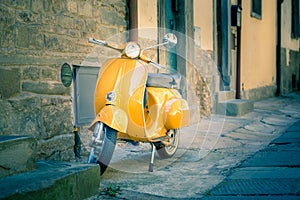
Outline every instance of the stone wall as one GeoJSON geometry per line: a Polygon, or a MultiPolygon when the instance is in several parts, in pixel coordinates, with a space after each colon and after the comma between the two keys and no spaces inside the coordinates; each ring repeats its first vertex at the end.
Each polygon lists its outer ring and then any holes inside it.
{"type": "Polygon", "coordinates": [[[126,30],[127,26],[127,15],[126,0],[113,0],[109,1],[101,0],[2,0],[0,4],[0,120],[0,135],[29,135],[35,137],[38,143],[38,159],[68,160],[74,157],[73,149],[74,141],[74,136],[72,132],[72,89],[62,87],[59,78],[60,67],[64,62],[75,63],[80,63],[91,50],[92,46],[87,41],[88,36],[103,39],[126,30]]]}
{"type": "Polygon", "coordinates": [[[217,71],[217,68],[212,58],[212,52],[204,50],[197,46],[195,46],[194,67],[190,73],[189,71],[190,77],[186,78],[190,81],[196,96],[198,100],[197,105],[199,105],[200,115],[202,117],[209,117],[212,113],[214,102],[213,96],[214,90],[214,79],[218,79],[219,75],[217,71]]]}

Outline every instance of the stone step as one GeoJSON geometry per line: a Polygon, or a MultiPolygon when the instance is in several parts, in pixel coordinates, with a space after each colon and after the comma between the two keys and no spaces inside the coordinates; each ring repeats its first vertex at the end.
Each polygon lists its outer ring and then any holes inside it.
{"type": "Polygon", "coordinates": [[[215,98],[216,98],[216,102],[223,102],[235,99],[235,92],[233,91],[219,91],[218,93],[217,91],[215,98]]]}
{"type": "Polygon", "coordinates": [[[223,101],[225,102],[219,102],[217,105],[217,114],[219,114],[229,116],[241,116],[253,111],[254,106],[254,102],[250,100],[232,99],[234,100],[223,101]]]}
{"type": "Polygon", "coordinates": [[[0,138],[0,178],[11,175],[28,171],[35,169],[36,155],[36,141],[34,138],[26,136],[5,136],[1,135],[0,138]]]}
{"type": "Polygon", "coordinates": [[[35,200],[33,199],[46,200],[53,199],[57,200],[74,199],[84,199],[94,195],[99,194],[100,178],[99,166],[96,164],[87,164],[71,162],[51,161],[36,161],[36,170],[11,176],[5,177],[0,179],[0,199],[8,199],[12,200],[23,199],[35,200]]]}

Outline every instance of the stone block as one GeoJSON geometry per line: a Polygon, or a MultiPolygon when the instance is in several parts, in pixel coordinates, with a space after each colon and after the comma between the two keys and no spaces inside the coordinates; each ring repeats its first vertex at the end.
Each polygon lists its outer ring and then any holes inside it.
{"type": "Polygon", "coordinates": [[[233,91],[219,91],[217,94],[217,102],[222,102],[235,99],[235,92],[233,91]]]}
{"type": "Polygon", "coordinates": [[[71,29],[75,27],[76,26],[75,23],[76,25],[76,20],[74,20],[74,18],[67,16],[61,15],[57,15],[56,17],[56,21],[55,19],[57,25],[65,29],[71,29]]]}
{"type": "Polygon", "coordinates": [[[27,49],[36,49],[34,50],[43,49],[44,47],[44,35],[41,33],[40,28],[38,25],[26,25],[28,26],[23,25],[21,26],[17,26],[16,29],[16,47],[27,49]]]}
{"type": "MultiPolygon", "coordinates": [[[[1,12],[0,19],[0,28],[1,26],[0,33],[0,47],[4,48],[11,47],[13,46],[14,34],[13,36],[14,25],[15,21],[13,16],[13,12],[6,7],[4,6],[0,6],[0,14],[1,12]]],[[[1,53],[1,49],[0,51],[1,53]]]]}
{"type": "Polygon", "coordinates": [[[72,132],[72,115],[71,106],[72,106],[71,102],[69,98],[51,97],[42,97],[42,104],[41,109],[42,111],[41,118],[43,126],[42,127],[42,131],[40,137],[42,139],[51,138],[54,136],[60,135],[64,135],[68,134],[72,132]]]}
{"type": "Polygon", "coordinates": [[[30,10],[31,0],[16,0],[18,1],[14,0],[1,0],[1,4],[2,3],[13,8],[18,9],[22,9],[26,10],[24,9],[30,10]]]}
{"type": "Polygon", "coordinates": [[[48,34],[48,33],[44,35],[44,45],[47,50],[57,52],[78,52],[79,49],[78,40],[74,41],[73,40],[72,38],[55,34],[48,34]]]}
{"type": "Polygon", "coordinates": [[[36,136],[36,134],[40,132],[41,122],[40,118],[41,112],[41,107],[40,98],[33,96],[27,96],[25,97],[19,97],[11,99],[7,101],[0,101],[0,132],[10,135],[27,135],[36,136]]]}
{"type": "Polygon", "coordinates": [[[85,31],[91,32],[95,32],[97,29],[97,25],[98,27],[97,21],[94,19],[86,19],[85,22],[85,31]]]}
{"type": "Polygon", "coordinates": [[[37,199],[42,200],[49,200],[56,199],[54,200],[77,199],[85,199],[99,193],[100,179],[99,166],[94,164],[93,165],[76,163],[49,161],[37,161],[37,170],[30,172],[0,179],[0,199],[8,199],[13,200],[22,199],[33,200],[37,199]]]}
{"type": "Polygon", "coordinates": [[[276,92],[276,85],[269,85],[271,86],[266,86],[252,89],[248,90],[242,91],[242,95],[241,93],[242,98],[249,99],[254,101],[258,101],[264,99],[270,98],[275,96],[276,92]]]}
{"type": "Polygon", "coordinates": [[[77,13],[77,4],[76,0],[67,0],[67,6],[66,4],[67,8],[67,9],[69,12],[74,14],[77,13]]]}
{"type": "Polygon", "coordinates": [[[32,137],[20,136],[0,136],[0,178],[14,174],[15,174],[28,171],[35,169],[36,147],[36,141],[32,137]]]}
{"type": "Polygon", "coordinates": [[[50,11],[54,13],[55,14],[56,14],[63,10],[64,9],[64,5],[65,1],[59,0],[51,1],[53,0],[45,0],[43,1],[44,5],[44,10],[46,11],[50,11]]]}
{"type": "Polygon", "coordinates": [[[38,13],[42,13],[40,12],[44,10],[44,1],[36,0],[31,0],[31,11],[38,13]]]}
{"type": "Polygon", "coordinates": [[[40,77],[40,69],[37,67],[27,67],[23,69],[22,78],[22,79],[27,80],[38,80],[40,77]]]}
{"type": "Polygon", "coordinates": [[[217,108],[217,113],[220,114],[228,116],[241,116],[246,114],[252,111],[254,107],[254,105],[253,101],[249,100],[245,100],[235,99],[236,100],[231,100],[223,102],[218,103],[217,108]]]}
{"type": "Polygon", "coordinates": [[[93,15],[93,8],[92,4],[88,1],[79,1],[78,4],[78,14],[82,16],[88,17],[92,17],[93,15]]]}
{"type": "Polygon", "coordinates": [[[57,80],[59,75],[58,71],[55,69],[48,67],[44,67],[42,68],[41,69],[41,78],[44,80],[57,80]]]}
{"type": "Polygon", "coordinates": [[[0,69],[0,99],[6,99],[16,95],[20,93],[20,70],[16,68],[13,68],[9,69],[0,69]]]}
{"type": "Polygon", "coordinates": [[[43,140],[41,138],[38,142],[37,147],[38,152],[37,153],[37,159],[58,160],[63,160],[68,161],[73,158],[74,158],[74,154],[73,150],[74,146],[74,135],[72,132],[71,134],[59,135],[52,138],[43,140]]]}
{"type": "Polygon", "coordinates": [[[99,38],[101,38],[105,39],[109,37],[110,36],[116,35],[118,33],[118,29],[114,27],[103,27],[105,26],[101,27],[101,29],[99,29],[98,34],[99,34],[99,38]]]}
{"type": "Polygon", "coordinates": [[[111,0],[109,3],[115,7],[113,8],[115,8],[120,12],[121,12],[125,13],[126,11],[126,1],[122,0],[111,0]]]}
{"type": "Polygon", "coordinates": [[[63,95],[70,94],[70,88],[68,88],[64,87],[61,83],[55,82],[28,82],[26,81],[22,83],[22,91],[25,92],[30,92],[38,94],[42,94],[57,95],[63,95]]]}
{"type": "Polygon", "coordinates": [[[17,22],[25,23],[29,23],[36,22],[39,20],[39,16],[35,15],[34,15],[29,11],[19,11],[17,17],[17,22]]]}
{"type": "Polygon", "coordinates": [[[18,118],[17,117],[12,111],[13,109],[11,105],[8,101],[2,100],[0,100],[0,135],[1,135],[5,134],[3,133],[10,134],[14,131],[13,130],[12,126],[15,125],[11,122],[17,122],[18,118]]]}
{"type": "Polygon", "coordinates": [[[100,16],[102,23],[109,25],[113,24],[116,25],[122,26],[126,26],[125,16],[119,15],[115,10],[102,7],[101,9],[100,7],[100,16]]]}

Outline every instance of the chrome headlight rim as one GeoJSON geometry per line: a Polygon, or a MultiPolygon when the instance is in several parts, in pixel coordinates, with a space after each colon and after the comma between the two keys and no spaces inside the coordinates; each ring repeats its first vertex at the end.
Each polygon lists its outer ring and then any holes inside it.
{"type": "Polygon", "coordinates": [[[141,51],[141,47],[135,42],[131,42],[127,43],[127,44],[124,50],[124,54],[128,57],[131,58],[135,59],[133,58],[138,58],[140,55],[141,51]]]}

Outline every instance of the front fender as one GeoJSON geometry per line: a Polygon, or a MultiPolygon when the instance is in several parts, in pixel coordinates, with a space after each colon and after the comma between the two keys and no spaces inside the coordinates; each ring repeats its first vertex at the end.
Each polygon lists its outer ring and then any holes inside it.
{"type": "Polygon", "coordinates": [[[103,108],[100,111],[97,115],[93,122],[91,124],[89,128],[89,130],[92,130],[93,132],[94,126],[95,124],[100,121],[107,125],[108,126],[120,132],[126,133],[128,122],[128,118],[126,112],[124,111],[120,108],[115,106],[109,105],[108,105],[103,108]]]}

